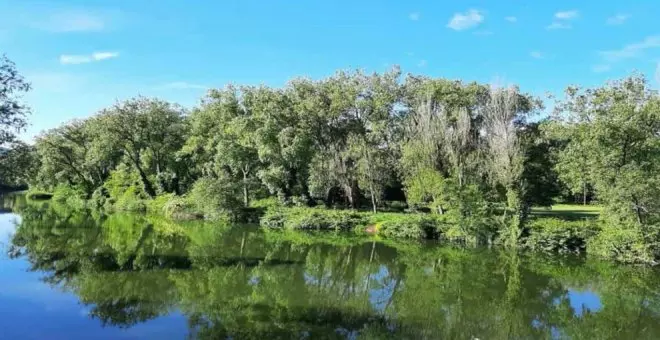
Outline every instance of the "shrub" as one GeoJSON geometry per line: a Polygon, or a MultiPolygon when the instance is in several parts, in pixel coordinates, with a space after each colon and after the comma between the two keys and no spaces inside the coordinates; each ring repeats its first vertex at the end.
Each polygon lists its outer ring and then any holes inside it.
{"type": "Polygon", "coordinates": [[[524,246],[529,249],[548,252],[578,252],[586,250],[587,243],[598,231],[598,227],[595,221],[567,221],[554,218],[542,218],[531,221],[529,225],[528,230],[528,236],[522,241],[524,246]]]}
{"type": "Polygon", "coordinates": [[[422,214],[380,214],[375,216],[373,220],[381,220],[373,223],[378,233],[386,237],[413,239],[434,239],[438,238],[440,234],[441,218],[437,216],[422,214]]]}
{"type": "Polygon", "coordinates": [[[657,238],[650,235],[645,237],[640,227],[605,226],[601,232],[587,243],[587,253],[601,257],[610,258],[623,263],[638,263],[655,264],[656,255],[653,250],[657,248],[657,238]]]}
{"type": "Polygon", "coordinates": [[[52,199],[56,204],[60,204],[68,206],[70,208],[77,210],[81,210],[86,208],[86,196],[83,190],[78,189],[70,186],[65,185],[61,185],[56,187],[53,193],[52,199]]]}
{"type": "Polygon", "coordinates": [[[198,180],[194,183],[189,195],[189,199],[194,209],[208,219],[218,219],[224,217],[228,217],[235,220],[239,209],[243,207],[242,203],[238,198],[236,186],[228,180],[208,178],[205,177],[198,180]]]}
{"type": "Polygon", "coordinates": [[[113,206],[116,210],[120,211],[133,212],[147,212],[147,205],[146,200],[142,193],[142,189],[134,185],[131,185],[122,193],[116,199],[113,206]]]}
{"type": "Polygon", "coordinates": [[[101,210],[106,208],[110,203],[110,195],[108,190],[104,187],[98,187],[93,193],[90,202],[91,207],[97,210],[101,210]]]}
{"type": "Polygon", "coordinates": [[[261,225],[269,228],[293,230],[350,230],[366,222],[366,218],[361,214],[355,211],[339,210],[329,210],[318,208],[309,208],[296,207],[292,208],[285,208],[269,209],[261,219],[261,225]]]}

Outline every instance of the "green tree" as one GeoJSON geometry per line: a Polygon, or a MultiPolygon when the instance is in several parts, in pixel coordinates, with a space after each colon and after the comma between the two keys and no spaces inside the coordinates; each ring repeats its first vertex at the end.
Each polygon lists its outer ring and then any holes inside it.
{"type": "Polygon", "coordinates": [[[51,189],[59,184],[63,184],[81,188],[89,197],[96,188],[103,184],[119,161],[120,154],[114,144],[103,138],[102,131],[104,124],[98,117],[88,119],[72,121],[60,127],[46,131],[37,137],[35,145],[41,166],[37,178],[37,184],[51,189]]]}
{"type": "Polygon", "coordinates": [[[250,188],[254,186],[254,181],[260,165],[255,132],[258,126],[253,115],[240,100],[239,91],[231,86],[223,90],[212,90],[205,99],[201,108],[194,111],[191,117],[192,123],[191,137],[187,142],[185,149],[201,162],[201,171],[204,175],[218,178],[226,176],[242,183],[243,197],[243,202],[246,207],[250,204],[250,188]]]}
{"type": "Polygon", "coordinates": [[[26,186],[33,181],[39,168],[38,160],[35,148],[22,142],[18,141],[10,144],[10,148],[0,151],[0,186],[17,187],[26,186]]]}
{"type": "Polygon", "coordinates": [[[20,102],[20,94],[29,91],[31,87],[18,72],[13,62],[8,59],[4,54],[0,58],[0,148],[6,143],[16,140],[16,133],[26,127],[27,123],[26,117],[29,112],[29,108],[20,102]]]}
{"type": "Polygon", "coordinates": [[[653,262],[658,255],[655,245],[659,239],[656,226],[660,221],[660,142],[657,132],[660,128],[660,98],[655,91],[650,90],[645,78],[635,75],[623,80],[610,83],[603,87],[592,89],[567,88],[565,99],[554,118],[569,137],[567,146],[560,152],[560,168],[576,173],[581,169],[588,174],[588,180],[593,184],[598,200],[604,204],[603,216],[606,222],[603,230],[588,247],[591,252],[629,262],[653,262]]]}
{"type": "Polygon", "coordinates": [[[104,122],[97,133],[105,133],[108,139],[122,151],[126,160],[139,175],[144,191],[148,196],[153,197],[158,193],[155,181],[164,192],[174,192],[178,190],[176,181],[179,175],[174,171],[177,160],[175,156],[177,151],[181,149],[187,137],[187,127],[184,121],[185,111],[178,106],[161,100],[144,98],[141,97],[118,103],[111,108],[102,111],[99,118],[104,122]]]}

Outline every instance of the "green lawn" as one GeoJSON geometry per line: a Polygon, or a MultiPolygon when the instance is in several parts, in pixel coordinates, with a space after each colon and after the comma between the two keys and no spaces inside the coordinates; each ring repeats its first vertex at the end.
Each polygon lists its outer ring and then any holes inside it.
{"type": "Polygon", "coordinates": [[[597,218],[603,207],[596,205],[588,205],[566,204],[558,204],[551,207],[538,207],[532,208],[532,216],[543,217],[553,217],[570,220],[589,218],[597,218]]]}

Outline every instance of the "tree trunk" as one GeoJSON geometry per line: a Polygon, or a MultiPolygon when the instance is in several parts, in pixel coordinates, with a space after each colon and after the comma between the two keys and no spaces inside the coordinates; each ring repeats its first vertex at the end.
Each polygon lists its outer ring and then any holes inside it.
{"type": "Polygon", "coordinates": [[[583,184],[583,205],[587,206],[587,185],[585,181],[583,184]]]}
{"type": "Polygon", "coordinates": [[[249,203],[250,203],[249,199],[249,195],[247,179],[247,173],[244,169],[243,171],[243,197],[244,205],[245,207],[249,207],[249,203]]]}
{"type": "Polygon", "coordinates": [[[346,194],[349,204],[351,208],[354,208],[355,204],[354,203],[353,189],[351,185],[347,185],[345,194],[346,194]]]}
{"type": "Polygon", "coordinates": [[[377,211],[377,205],[375,196],[373,188],[373,184],[371,187],[371,198],[373,210],[374,213],[378,212],[377,211]]]}
{"type": "Polygon", "coordinates": [[[146,174],[142,169],[141,167],[137,166],[136,167],[138,171],[146,194],[152,198],[156,196],[156,193],[153,187],[146,174]]]}
{"type": "Polygon", "coordinates": [[[242,234],[242,238],[240,252],[240,256],[242,257],[244,252],[245,242],[246,237],[246,233],[245,232],[242,234]]]}

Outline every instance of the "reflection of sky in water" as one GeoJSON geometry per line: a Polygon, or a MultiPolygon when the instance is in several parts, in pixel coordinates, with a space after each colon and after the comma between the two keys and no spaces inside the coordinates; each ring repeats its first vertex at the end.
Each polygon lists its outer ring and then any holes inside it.
{"type": "Polygon", "coordinates": [[[588,311],[593,312],[597,312],[601,309],[602,305],[600,299],[598,295],[590,291],[581,291],[569,289],[568,294],[569,301],[572,308],[576,316],[582,316],[584,312],[588,311]]]}
{"type": "Polygon", "coordinates": [[[377,273],[370,275],[370,284],[369,299],[372,306],[377,312],[383,312],[388,302],[391,298],[396,284],[396,280],[390,276],[387,266],[381,265],[377,273]]]}
{"type": "Polygon", "coordinates": [[[121,329],[109,326],[100,329],[100,321],[89,317],[90,306],[80,305],[77,295],[65,293],[41,281],[43,273],[29,271],[29,264],[23,259],[9,260],[6,255],[6,245],[14,229],[17,216],[10,214],[0,214],[0,241],[2,253],[0,260],[0,338],[5,339],[140,339],[148,338],[161,339],[184,339],[188,331],[186,320],[181,314],[175,313],[136,325],[128,329],[121,329]]]}
{"type": "Polygon", "coordinates": [[[16,222],[20,221],[20,217],[16,215],[12,214],[0,214],[0,250],[2,253],[1,257],[6,255],[6,250],[10,239],[13,234],[15,228],[16,222]]]}
{"type": "MultiPolygon", "coordinates": [[[[569,287],[566,297],[573,311],[574,315],[580,317],[586,312],[592,312],[590,313],[598,312],[602,308],[602,304],[599,296],[595,293],[589,290],[584,290],[570,289],[569,287]]],[[[553,303],[557,306],[560,302],[560,299],[556,298],[553,303]]]]}

